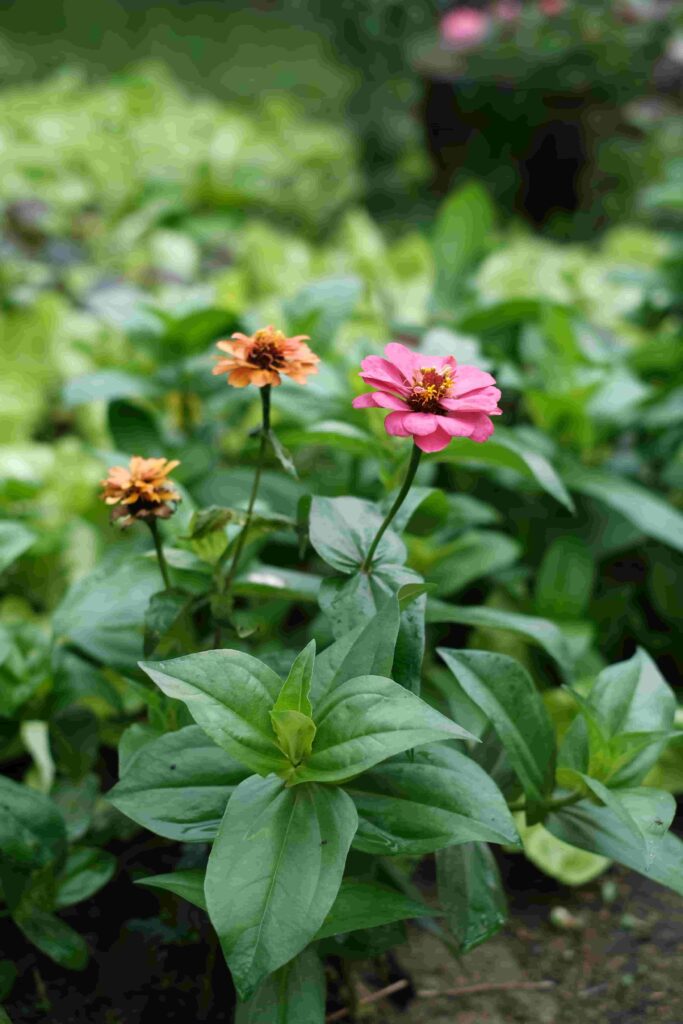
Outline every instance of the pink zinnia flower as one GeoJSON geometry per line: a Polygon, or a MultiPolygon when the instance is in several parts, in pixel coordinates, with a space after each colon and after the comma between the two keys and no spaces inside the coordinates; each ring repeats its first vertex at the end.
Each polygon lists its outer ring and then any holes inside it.
{"type": "Polygon", "coordinates": [[[539,0],[539,8],[543,14],[549,17],[554,17],[560,15],[565,10],[566,6],[565,0],[539,0]]]}
{"type": "Polygon", "coordinates": [[[442,18],[440,25],[441,38],[449,46],[462,47],[474,45],[484,39],[488,31],[490,20],[489,14],[475,8],[461,7],[451,11],[442,18]]]}
{"type": "Polygon", "coordinates": [[[497,404],[500,394],[492,375],[473,366],[457,364],[454,357],[426,356],[412,351],[401,344],[393,342],[385,346],[385,358],[370,355],[362,361],[361,379],[376,390],[357,397],[353,402],[354,408],[378,407],[391,410],[384,421],[387,433],[400,437],[413,436],[416,445],[424,452],[441,451],[455,437],[467,437],[476,442],[487,441],[494,429],[490,417],[502,413],[497,404]]]}
{"type": "Polygon", "coordinates": [[[517,0],[499,0],[494,7],[494,15],[499,21],[506,22],[514,22],[519,18],[522,12],[522,4],[517,0]]]}

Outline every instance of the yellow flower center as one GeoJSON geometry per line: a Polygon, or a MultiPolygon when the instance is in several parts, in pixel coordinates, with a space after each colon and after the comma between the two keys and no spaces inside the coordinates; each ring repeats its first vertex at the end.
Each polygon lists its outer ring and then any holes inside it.
{"type": "Polygon", "coordinates": [[[411,393],[407,400],[411,408],[416,411],[434,413],[442,411],[440,401],[449,395],[453,385],[453,372],[448,366],[439,371],[434,367],[423,367],[415,374],[411,393]]]}

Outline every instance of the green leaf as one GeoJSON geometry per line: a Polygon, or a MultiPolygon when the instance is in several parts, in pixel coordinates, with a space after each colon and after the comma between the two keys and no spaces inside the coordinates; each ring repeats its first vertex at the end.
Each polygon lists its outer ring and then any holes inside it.
{"type": "Polygon", "coordinates": [[[125,672],[134,669],[143,653],[143,621],[150,599],[160,588],[159,567],[149,558],[138,556],[121,562],[113,568],[107,564],[102,565],[71,588],[54,614],[53,625],[56,637],[64,642],[74,646],[97,661],[125,672]]]}
{"type": "Polygon", "coordinates": [[[500,629],[518,634],[539,646],[556,662],[561,671],[566,674],[570,673],[573,660],[568,644],[561,630],[553,623],[546,619],[483,606],[477,607],[456,606],[434,599],[428,599],[426,618],[427,623],[454,623],[484,628],[500,629]]]}
{"type": "MultiPolygon", "coordinates": [[[[17,968],[11,960],[0,960],[0,999],[4,1000],[9,996],[17,976],[17,968]]],[[[3,1024],[2,1012],[0,1014],[0,1024],[3,1024]]],[[[5,1015],[7,1023],[10,1019],[5,1015]]],[[[1,1012],[3,1007],[0,1007],[1,1012]]]]}
{"type": "Polygon", "coordinates": [[[316,935],[316,940],[363,929],[373,928],[402,920],[434,916],[438,916],[440,912],[397,891],[371,882],[345,880],[342,884],[335,901],[322,926],[316,935]]]}
{"type": "Polygon", "coordinates": [[[317,698],[321,697],[323,692],[348,680],[363,675],[391,676],[394,655],[400,620],[400,608],[397,596],[390,596],[382,605],[379,610],[368,622],[366,626],[360,626],[339,640],[319,656],[317,662],[324,658],[329,662],[339,654],[338,663],[325,679],[324,691],[318,674],[317,698]]]}
{"type": "Polygon", "coordinates": [[[320,958],[313,949],[306,949],[290,962],[262,982],[252,997],[245,1003],[238,1004],[235,1017],[235,1024],[323,1024],[325,1016],[326,986],[324,971],[320,958]]]}
{"type": "Polygon", "coordinates": [[[593,588],[596,567],[589,548],[579,537],[568,534],[556,539],[547,549],[541,563],[536,580],[535,595],[535,606],[539,614],[559,619],[580,619],[587,610],[593,588]]]}
{"type": "Polygon", "coordinates": [[[445,848],[437,853],[436,858],[439,901],[445,912],[450,929],[456,937],[463,953],[473,949],[499,931],[507,919],[507,909],[505,897],[495,860],[489,848],[484,843],[472,843],[445,848]]]}
{"type": "Polygon", "coordinates": [[[135,880],[137,884],[159,888],[169,891],[181,897],[202,910],[207,910],[206,898],[204,893],[205,871],[201,869],[186,869],[135,880]]]}
{"type": "Polygon", "coordinates": [[[474,445],[467,439],[454,439],[446,449],[432,456],[430,460],[468,464],[514,471],[529,479],[533,480],[552,497],[570,511],[574,512],[574,503],[562,480],[548,459],[538,451],[530,448],[512,433],[502,428],[497,428],[494,437],[484,444],[474,445]]]}
{"type": "Polygon", "coordinates": [[[299,712],[291,710],[284,711],[273,711],[270,715],[273,728],[280,749],[294,766],[299,765],[311,752],[316,732],[316,727],[312,718],[299,712]]]}
{"type": "Polygon", "coordinates": [[[618,663],[603,670],[598,677],[589,696],[589,703],[596,710],[611,736],[623,733],[669,730],[673,727],[676,708],[676,699],[674,693],[661,675],[655,663],[644,650],[639,649],[631,659],[618,663]]]}
{"type": "Polygon", "coordinates": [[[81,376],[67,382],[64,388],[62,398],[64,405],[69,408],[93,401],[109,402],[115,399],[154,397],[158,392],[158,386],[149,375],[140,376],[113,369],[99,371],[81,376]]]}
{"type": "Polygon", "coordinates": [[[209,858],[205,890],[210,918],[217,932],[240,998],[248,998],[265,976],[278,969],[303,950],[319,930],[339,891],[345,860],[358,822],[353,802],[341,789],[309,785],[287,788],[281,779],[250,777],[237,788],[231,798],[209,858]]]}
{"type": "Polygon", "coordinates": [[[551,813],[544,823],[546,828],[558,838],[571,845],[621,863],[683,896],[683,842],[671,833],[665,834],[657,844],[654,857],[650,859],[641,838],[608,807],[597,807],[584,800],[577,804],[551,813]]]}
{"type": "Polygon", "coordinates": [[[88,899],[111,880],[116,868],[116,858],[105,850],[89,847],[75,847],[70,850],[65,866],[57,879],[56,901],[55,906],[59,909],[88,899]]]}
{"type": "Polygon", "coordinates": [[[435,584],[435,591],[440,596],[447,596],[463,589],[475,580],[494,574],[507,568],[518,560],[521,550],[519,543],[506,535],[493,531],[469,530],[441,549],[436,548],[433,553],[433,561],[428,567],[422,563],[420,567],[431,583],[435,584]]]}
{"type": "Polygon", "coordinates": [[[607,807],[638,837],[642,840],[647,863],[653,862],[661,838],[667,833],[676,812],[676,799],[669,793],[645,787],[610,789],[598,781],[583,774],[583,781],[601,802],[607,807]]]}
{"type": "Polygon", "coordinates": [[[194,640],[190,608],[193,600],[192,596],[177,588],[171,588],[152,595],[145,614],[143,647],[145,658],[155,654],[161,657],[171,657],[175,654],[180,654],[194,646],[194,640]]]}
{"type": "Polygon", "coordinates": [[[280,441],[272,429],[268,431],[268,439],[275,455],[282,468],[290,475],[296,479],[298,475],[295,464],[290,453],[280,441]]]}
{"type": "Polygon", "coordinates": [[[325,421],[309,425],[305,428],[289,428],[281,432],[287,445],[296,448],[316,446],[366,457],[376,452],[377,442],[371,435],[352,424],[334,421],[325,421]]]}
{"type": "Polygon", "coordinates": [[[552,792],[555,766],[555,740],[554,731],[543,702],[526,670],[512,658],[487,652],[439,649],[439,654],[469,698],[475,702],[488,717],[507,753],[511,764],[523,787],[527,800],[529,824],[533,824],[540,814],[547,796],[552,792]]]}
{"type": "Polygon", "coordinates": [[[143,455],[147,457],[158,457],[165,451],[166,445],[155,419],[152,414],[142,407],[125,400],[114,400],[108,407],[108,426],[117,450],[128,455],[143,455]]]}
{"type": "Polygon", "coordinates": [[[36,538],[35,534],[20,522],[6,521],[0,521],[0,573],[6,569],[34,544],[36,538]]]}
{"type": "MultiPolygon", "coordinates": [[[[326,563],[345,574],[354,573],[362,563],[382,522],[382,516],[371,503],[352,497],[328,498],[315,496],[312,501],[310,515],[310,541],[315,550],[326,563]]],[[[380,542],[373,560],[374,567],[383,563],[404,563],[407,551],[400,538],[389,529],[380,542]]]]}
{"type": "Polygon", "coordinates": [[[623,477],[600,470],[587,468],[576,465],[565,469],[564,476],[569,486],[574,490],[594,498],[620,514],[645,535],[654,538],[679,551],[683,551],[683,514],[657,495],[623,477]]]}
{"type": "Polygon", "coordinates": [[[380,855],[423,855],[451,845],[479,840],[490,842],[519,845],[518,834],[504,798],[488,774],[474,761],[449,746],[439,745],[418,751],[411,757],[395,758],[364,774],[345,787],[353,799],[359,816],[359,825],[354,841],[354,848],[380,855]]]}
{"type": "MultiPolygon", "coordinates": [[[[320,607],[329,618],[335,635],[341,637],[361,624],[365,624],[385,605],[387,598],[404,591],[406,587],[424,587],[424,581],[417,574],[401,565],[385,564],[375,565],[371,574],[358,572],[349,577],[333,577],[323,580],[319,593],[320,607]]],[[[397,681],[415,693],[419,693],[425,640],[424,611],[427,599],[421,594],[419,599],[410,604],[406,603],[402,609],[392,672],[397,681]]]]}
{"type": "Polygon", "coordinates": [[[426,703],[392,680],[376,676],[363,676],[345,682],[336,687],[325,697],[316,711],[317,730],[312,753],[294,774],[291,783],[310,781],[339,782],[353,777],[394,755],[416,746],[447,739],[472,739],[471,734],[446,718],[426,703]]]}
{"type": "Polygon", "coordinates": [[[164,837],[184,842],[207,842],[215,837],[229,799],[235,788],[248,774],[244,767],[210,739],[199,726],[192,725],[164,735],[145,744],[126,765],[122,778],[107,796],[117,809],[144,827],[164,837]]]}
{"type": "Polygon", "coordinates": [[[462,186],[448,196],[438,211],[435,226],[433,243],[434,259],[437,270],[437,278],[435,286],[435,300],[438,308],[447,310],[454,309],[458,297],[463,292],[467,273],[488,244],[488,236],[494,225],[494,207],[486,189],[480,183],[472,181],[462,186]]]}
{"type": "Polygon", "coordinates": [[[81,970],[86,966],[88,958],[88,949],[84,939],[64,921],[37,905],[27,903],[14,913],[14,920],[26,938],[45,954],[61,966],[73,970],[81,970]]]}
{"type": "Polygon", "coordinates": [[[313,639],[300,653],[296,658],[273,706],[273,712],[294,711],[310,717],[312,713],[312,707],[309,697],[316,650],[316,643],[313,639]]]}
{"type": "Polygon", "coordinates": [[[183,700],[197,724],[220,746],[238,761],[257,773],[265,775],[289,768],[289,763],[276,746],[269,713],[278,697],[282,684],[278,676],[264,664],[251,656],[235,650],[204,651],[172,660],[152,663],[141,663],[141,667],[168,697],[183,700]]]}
{"type": "Polygon", "coordinates": [[[63,819],[56,805],[45,795],[0,775],[0,841],[1,861],[8,865],[31,868],[45,865],[64,856],[66,849],[66,831],[63,819]]]}

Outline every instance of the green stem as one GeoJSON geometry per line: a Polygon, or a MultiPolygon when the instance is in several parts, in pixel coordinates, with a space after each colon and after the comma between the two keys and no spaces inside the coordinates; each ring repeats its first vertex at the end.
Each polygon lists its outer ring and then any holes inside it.
{"type": "Polygon", "coordinates": [[[157,558],[162,578],[166,590],[171,588],[167,564],[163,550],[162,541],[158,525],[157,519],[153,517],[146,520],[149,526],[155,546],[157,558]]]}
{"type": "MultiPolygon", "coordinates": [[[[262,424],[260,434],[260,443],[256,468],[248,503],[245,520],[237,540],[230,565],[225,576],[217,580],[217,592],[223,595],[228,594],[234,581],[241,555],[245,545],[252,518],[253,510],[257,496],[270,432],[270,399],[271,385],[264,385],[260,390],[262,406],[262,424]]],[[[217,625],[215,636],[215,647],[220,645],[221,633],[221,628],[217,625]]]]}
{"type": "Polygon", "coordinates": [[[384,534],[402,505],[412,485],[423,452],[414,443],[406,476],[402,486],[394,502],[376,534],[361,566],[361,571],[366,573],[370,571],[375,552],[384,534]]]}
{"type": "MultiPolygon", "coordinates": [[[[578,791],[573,791],[564,796],[549,800],[545,806],[548,811],[557,810],[575,803],[584,798],[585,794],[578,791]]],[[[511,812],[526,811],[526,800],[520,800],[512,803],[508,805],[511,812]]]]}

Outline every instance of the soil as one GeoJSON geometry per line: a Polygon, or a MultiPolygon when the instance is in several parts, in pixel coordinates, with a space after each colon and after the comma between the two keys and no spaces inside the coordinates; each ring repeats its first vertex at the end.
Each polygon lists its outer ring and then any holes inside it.
{"type": "MultiPolygon", "coordinates": [[[[433,935],[411,925],[407,941],[387,959],[352,964],[353,983],[360,998],[395,980],[407,979],[410,985],[393,997],[363,1009],[356,1019],[378,1024],[574,1024],[578,1015],[582,1024],[683,1024],[683,899],[624,869],[616,868],[579,891],[563,887],[546,878],[520,857],[501,857],[511,902],[509,924],[503,932],[458,962],[433,935]],[[550,990],[516,990],[463,997],[419,996],[420,990],[442,990],[480,983],[546,981],[555,983],[550,990]]],[[[117,878],[92,899],[61,915],[86,936],[92,953],[90,965],[81,973],[63,971],[27,944],[9,920],[0,921],[0,957],[12,957],[21,972],[6,1006],[13,1024],[147,1024],[154,1022],[229,1022],[233,1019],[234,992],[204,914],[170,894],[133,885],[134,879],[178,867],[178,846],[154,838],[141,840],[113,850],[120,860],[117,878]]],[[[330,1003],[331,1012],[344,1004],[339,1000],[330,1003]]],[[[428,896],[430,880],[423,881],[428,896]]]]}

